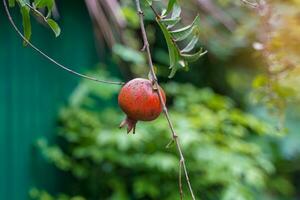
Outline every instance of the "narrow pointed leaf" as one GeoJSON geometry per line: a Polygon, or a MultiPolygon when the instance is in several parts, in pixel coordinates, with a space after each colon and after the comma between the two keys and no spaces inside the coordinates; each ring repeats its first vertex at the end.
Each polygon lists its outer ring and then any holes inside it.
{"type": "Polygon", "coordinates": [[[194,48],[197,43],[199,39],[198,36],[194,36],[187,46],[182,50],[181,49],[181,53],[187,53],[190,52],[193,48],[194,50],[194,48]]]}
{"type": "Polygon", "coordinates": [[[193,62],[200,58],[202,56],[206,54],[208,52],[206,51],[202,52],[204,51],[201,49],[196,53],[192,54],[186,54],[182,53],[181,56],[188,62],[193,62]]]}
{"type": "MultiPolygon", "coordinates": [[[[171,14],[171,19],[181,18],[180,17],[181,11],[181,7],[176,3],[173,8],[172,15],[171,14]]],[[[170,25],[167,27],[168,29],[172,28],[175,24],[174,25],[170,25]]]]}
{"type": "Polygon", "coordinates": [[[177,24],[180,20],[180,17],[176,17],[178,18],[174,18],[162,19],[160,20],[164,25],[169,26],[173,26],[177,24]]]}
{"type": "Polygon", "coordinates": [[[169,75],[168,78],[173,78],[178,70],[182,68],[181,67],[178,62],[177,64],[173,66],[169,75]]]}
{"type": "Polygon", "coordinates": [[[191,34],[192,34],[195,29],[196,27],[197,29],[200,19],[199,21],[199,16],[197,16],[192,23],[192,24],[189,25],[185,27],[175,30],[171,31],[172,36],[174,37],[176,41],[181,41],[185,39],[191,34]]]}
{"type": "Polygon", "coordinates": [[[166,17],[166,15],[167,9],[162,9],[161,16],[162,18],[166,17]]]}
{"type": "Polygon", "coordinates": [[[166,41],[168,47],[170,63],[170,68],[171,68],[178,62],[179,56],[179,52],[174,43],[172,40],[171,35],[165,26],[158,20],[157,21],[162,31],[166,41]]]}
{"type": "Polygon", "coordinates": [[[181,13],[181,9],[180,4],[179,6],[177,2],[176,4],[174,4],[172,12],[171,18],[175,18],[180,17],[181,13]]]}
{"type": "MultiPolygon", "coordinates": [[[[22,21],[23,29],[25,38],[29,41],[31,37],[31,29],[30,14],[30,10],[27,6],[23,6],[21,7],[22,21]]],[[[25,45],[27,45],[27,42],[25,41],[22,43],[25,45]]]]}
{"type": "Polygon", "coordinates": [[[178,61],[172,68],[169,76],[167,77],[169,78],[173,78],[178,70],[183,69],[188,69],[188,63],[184,60],[178,60],[178,61]]]}
{"type": "Polygon", "coordinates": [[[171,10],[172,11],[175,4],[177,4],[177,0],[169,0],[167,9],[163,10],[164,11],[160,14],[163,16],[167,16],[170,12],[171,14],[171,10]]]}
{"type": "Polygon", "coordinates": [[[177,4],[177,1],[175,0],[169,0],[166,12],[165,14],[167,15],[172,11],[175,4],[177,4]]]}
{"type": "Polygon", "coordinates": [[[178,41],[182,41],[186,39],[193,34],[193,30],[194,31],[196,27],[195,26],[191,26],[190,28],[183,31],[177,32],[176,30],[173,32],[171,32],[175,41],[178,42],[178,41]]]}
{"type": "Polygon", "coordinates": [[[47,22],[49,26],[53,31],[56,37],[58,37],[60,35],[61,31],[60,27],[59,26],[55,21],[51,19],[47,19],[47,22]]]}

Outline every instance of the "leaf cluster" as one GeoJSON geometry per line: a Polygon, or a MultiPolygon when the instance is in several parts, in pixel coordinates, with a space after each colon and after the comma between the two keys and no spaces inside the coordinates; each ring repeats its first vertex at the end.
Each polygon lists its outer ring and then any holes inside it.
{"type": "MultiPolygon", "coordinates": [[[[170,72],[169,78],[172,78],[175,74],[177,70],[182,69],[188,69],[188,62],[194,62],[206,53],[202,48],[193,53],[193,51],[198,43],[199,38],[200,20],[199,16],[196,17],[190,25],[184,27],[176,28],[176,25],[180,22],[181,18],[181,8],[176,0],[170,0],[168,3],[167,8],[162,11],[161,15],[156,16],[156,20],[163,34],[168,47],[169,56],[171,73],[170,72]],[[186,40],[189,42],[181,49],[179,48],[178,43],[183,41],[186,40]]],[[[152,2],[148,3],[152,6],[152,2]]]]}
{"type": "MultiPolygon", "coordinates": [[[[31,22],[31,14],[36,16],[42,19],[42,21],[48,25],[51,28],[57,38],[60,34],[61,30],[58,24],[52,19],[51,18],[53,9],[55,4],[55,0],[35,0],[31,2],[30,0],[9,0],[9,7],[15,7],[16,3],[19,6],[22,17],[22,22],[24,35],[27,41],[28,40],[29,41],[31,37],[32,33],[31,22]],[[47,11],[45,16],[40,10],[43,10],[42,9],[47,11]]],[[[28,44],[26,43],[28,42],[24,41],[24,45],[28,44]]]]}

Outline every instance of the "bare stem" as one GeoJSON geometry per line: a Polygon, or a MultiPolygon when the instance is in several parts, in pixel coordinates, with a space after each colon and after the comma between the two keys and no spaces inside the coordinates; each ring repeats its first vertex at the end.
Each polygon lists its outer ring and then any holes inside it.
{"type": "MultiPolygon", "coordinates": [[[[150,72],[153,84],[160,99],[160,101],[163,107],[163,111],[166,118],[172,135],[172,139],[175,141],[178,152],[180,159],[180,168],[182,168],[184,172],[184,173],[188,186],[192,199],[195,200],[195,198],[192,187],[190,181],[183,153],[182,152],[181,147],[178,136],[177,135],[174,129],[174,127],[172,122],[170,118],[168,110],[164,102],[163,97],[160,91],[158,86],[159,86],[157,77],[155,73],[151,55],[151,53],[147,36],[145,29],[144,20],[144,15],[140,5],[140,0],[135,0],[137,9],[139,15],[142,34],[144,44],[143,46],[143,50],[146,50],[147,55],[150,68],[150,72]]],[[[182,196],[181,191],[182,193],[182,186],[179,190],[181,196],[182,196]]],[[[179,184],[181,185],[181,179],[179,184]]]]}
{"type": "Polygon", "coordinates": [[[180,200],[183,200],[183,196],[182,181],[182,163],[180,160],[179,165],[179,178],[178,176],[179,180],[179,188],[180,196],[180,200]]]}
{"type": "MultiPolygon", "coordinates": [[[[12,25],[14,29],[21,38],[31,47],[37,52],[47,59],[48,60],[64,70],[68,71],[70,73],[78,76],[82,78],[88,79],[96,82],[108,84],[120,85],[124,85],[126,83],[122,82],[119,82],[102,80],[96,79],[98,78],[88,76],[75,71],[61,64],[52,58],[42,51],[29,41],[28,40],[21,32],[17,27],[10,13],[7,5],[6,0],[3,0],[3,3],[6,13],[7,16],[11,25],[12,25]]],[[[31,9],[33,9],[32,7],[31,9]]]]}

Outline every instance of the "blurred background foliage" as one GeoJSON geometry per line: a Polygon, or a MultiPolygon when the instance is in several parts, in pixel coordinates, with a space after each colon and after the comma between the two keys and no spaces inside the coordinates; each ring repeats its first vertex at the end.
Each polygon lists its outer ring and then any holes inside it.
{"type": "MultiPolygon", "coordinates": [[[[167,78],[169,74],[169,58],[166,43],[150,9],[144,4],[146,27],[157,73],[168,96],[168,106],[183,147],[193,187],[199,199],[247,200],[253,199],[292,200],[300,198],[300,180],[299,91],[299,66],[300,2],[296,0],[282,1],[271,1],[261,10],[252,9],[240,1],[220,0],[216,1],[202,0],[183,0],[179,2],[182,8],[182,25],[191,23],[195,16],[199,13],[201,26],[199,36],[200,46],[208,50],[208,54],[196,62],[191,64],[189,71],[179,71],[172,80],[167,78]]],[[[68,104],[59,112],[57,143],[49,142],[44,138],[37,141],[37,147],[46,160],[60,170],[64,185],[57,194],[49,193],[38,186],[29,191],[31,199],[42,200],[147,199],[179,199],[178,176],[179,163],[174,146],[166,147],[170,140],[167,124],[163,117],[151,123],[138,123],[137,135],[126,135],[124,131],[116,128],[124,116],[117,107],[117,95],[119,88],[82,81],[71,95],[68,104]]],[[[109,78],[110,64],[118,66],[124,81],[136,77],[147,77],[148,69],[146,57],[140,50],[143,45],[135,6],[133,0],[86,0],[87,11],[90,15],[95,33],[96,43],[99,56],[108,59],[97,68],[109,70],[92,71],[91,74],[104,78],[109,78]]],[[[153,1],[155,9],[160,11],[167,1],[153,1]]],[[[56,7],[59,13],[59,0],[56,7]]]]}
{"type": "MultiPolygon", "coordinates": [[[[71,96],[69,105],[61,110],[59,121],[59,141],[57,145],[48,144],[44,139],[39,140],[37,144],[45,158],[59,169],[65,172],[65,176],[70,179],[65,188],[67,194],[83,199],[179,199],[177,173],[178,175],[179,163],[174,145],[167,145],[170,140],[170,135],[168,126],[163,116],[151,123],[139,122],[136,135],[128,135],[121,129],[117,129],[117,125],[124,117],[120,111],[111,105],[103,108],[101,101],[115,101],[119,90],[113,86],[108,87],[84,81],[77,88],[71,96]]],[[[286,177],[275,174],[274,154],[269,153],[272,149],[270,141],[283,137],[275,128],[240,110],[230,98],[219,95],[208,88],[199,89],[190,84],[180,84],[171,82],[164,85],[168,97],[171,110],[170,114],[180,137],[194,189],[198,197],[202,199],[256,199],[263,196],[270,197],[273,192],[290,195],[293,191],[293,187],[286,177]],[[285,188],[280,187],[284,183],[285,188]],[[276,177],[271,179],[272,174],[276,177]]],[[[33,189],[30,195],[36,199],[52,199],[47,193],[33,189]]],[[[189,195],[186,190],[185,199],[189,195]]]]}

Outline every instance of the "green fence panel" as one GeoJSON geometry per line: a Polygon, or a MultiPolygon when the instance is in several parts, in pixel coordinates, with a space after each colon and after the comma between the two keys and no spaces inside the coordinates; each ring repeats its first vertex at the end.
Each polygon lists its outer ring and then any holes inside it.
{"type": "MultiPolygon", "coordinates": [[[[79,79],[68,73],[59,69],[48,61],[29,48],[23,48],[20,40],[9,24],[4,12],[3,5],[0,9],[0,157],[0,200],[23,200],[28,199],[28,191],[32,186],[45,187],[53,191],[58,191],[62,180],[57,179],[56,172],[45,163],[40,157],[39,153],[34,150],[33,145],[37,138],[44,137],[51,138],[55,132],[55,124],[59,107],[64,104],[68,96],[77,83],[79,79]]],[[[46,27],[33,22],[33,42],[56,59],[78,71],[83,71],[99,62],[96,52],[92,27],[86,8],[83,1],[59,1],[58,7],[61,15],[59,22],[62,29],[62,33],[60,37],[55,39],[53,33],[46,27]]],[[[16,7],[12,12],[15,19],[20,27],[21,18],[16,7]]]]}

